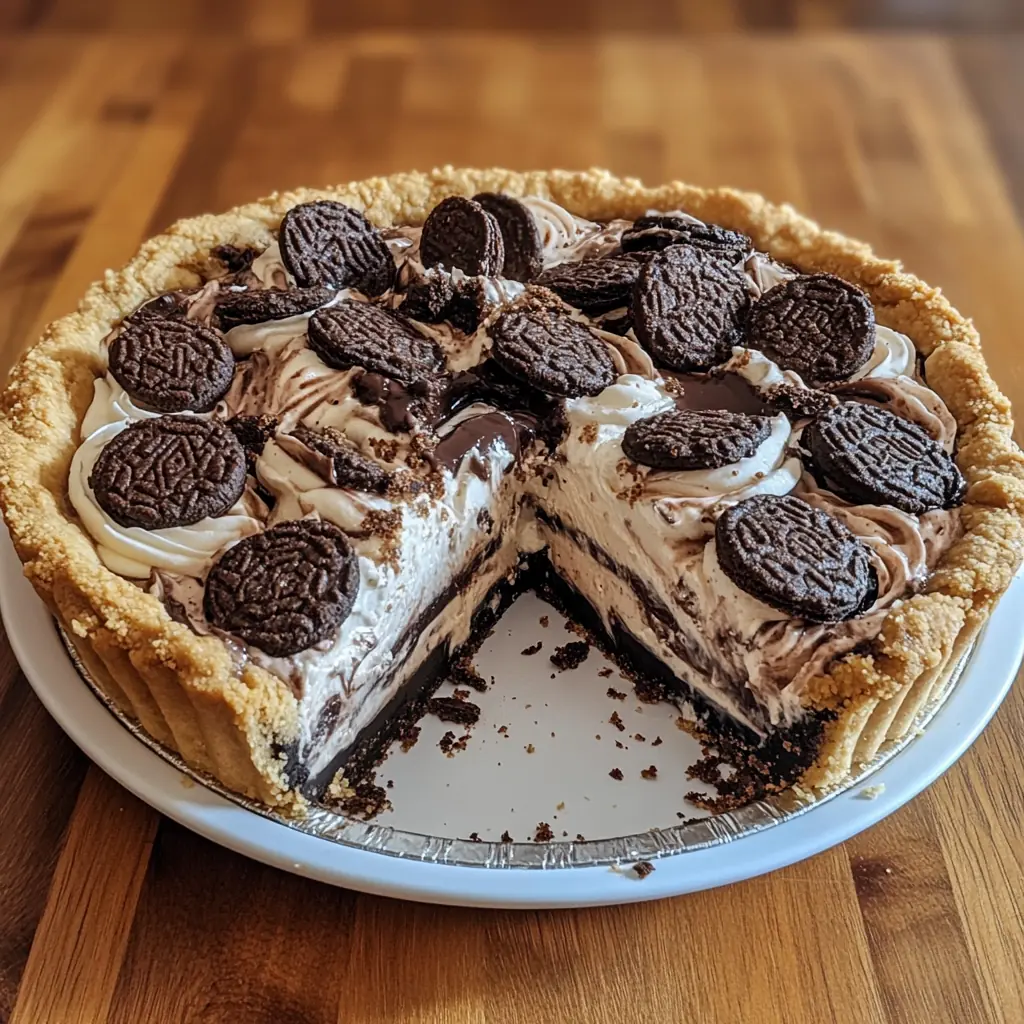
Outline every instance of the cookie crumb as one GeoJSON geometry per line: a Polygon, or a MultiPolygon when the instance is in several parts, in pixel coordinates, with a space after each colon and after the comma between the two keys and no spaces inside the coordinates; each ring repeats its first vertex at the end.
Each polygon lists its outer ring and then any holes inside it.
{"type": "Polygon", "coordinates": [[[617,711],[613,711],[608,721],[619,731],[621,732],[625,731],[625,726],[620,717],[617,711]]]}
{"type": "Polygon", "coordinates": [[[607,696],[612,699],[623,701],[626,699],[626,693],[615,689],[613,687],[609,687],[606,692],[607,696]]]}
{"type": "Polygon", "coordinates": [[[875,800],[884,792],[886,787],[884,783],[864,787],[858,794],[858,798],[866,800],[875,800]]]}
{"type": "Polygon", "coordinates": [[[514,842],[513,838],[506,829],[500,837],[500,841],[504,843],[510,843],[514,842]]]}
{"type": "Polygon", "coordinates": [[[404,752],[408,752],[415,745],[419,738],[421,731],[421,727],[414,724],[410,724],[405,727],[399,735],[400,749],[404,752]]]}
{"type": "Polygon", "coordinates": [[[565,803],[566,802],[562,801],[556,805],[556,810],[562,811],[565,807],[565,803]]]}
{"type": "Polygon", "coordinates": [[[578,833],[577,832],[575,839],[579,842],[586,842],[585,838],[582,834],[578,833]]]}
{"type": "Polygon", "coordinates": [[[618,768],[614,768],[607,774],[611,777],[617,781],[621,781],[624,777],[622,771],[618,768]]]}
{"type": "Polygon", "coordinates": [[[651,743],[652,747],[660,746],[663,742],[662,738],[658,735],[651,743]]]}
{"type": "Polygon", "coordinates": [[[601,669],[598,673],[599,677],[604,678],[609,678],[613,673],[613,669],[610,667],[606,667],[601,669]]]}
{"type": "Polygon", "coordinates": [[[469,841],[476,842],[482,842],[477,832],[475,831],[470,833],[469,837],[469,841]]]}
{"type": "Polygon", "coordinates": [[[657,766],[651,764],[648,768],[642,769],[640,773],[642,778],[647,779],[656,779],[658,774],[657,766]]]}
{"type": "Polygon", "coordinates": [[[427,712],[437,717],[442,721],[463,725],[473,725],[479,720],[481,707],[471,702],[450,697],[440,697],[427,700],[427,712]]]}
{"type": "Polygon", "coordinates": [[[539,619],[539,623],[543,629],[549,627],[549,617],[546,615],[542,615],[539,619]]]}
{"type": "Polygon", "coordinates": [[[521,655],[526,656],[531,656],[536,654],[543,648],[543,641],[538,641],[538,642],[521,650],[521,655]]]}
{"type": "Polygon", "coordinates": [[[641,733],[636,733],[633,735],[633,739],[638,742],[646,742],[645,738],[641,733]]]}
{"type": "Polygon", "coordinates": [[[589,641],[572,641],[562,646],[556,647],[554,653],[550,656],[550,660],[559,671],[574,669],[580,665],[589,656],[590,646],[589,641]]]}
{"type": "Polygon", "coordinates": [[[655,866],[648,861],[641,861],[632,866],[635,873],[640,880],[643,880],[655,871],[655,866]]]}
{"type": "Polygon", "coordinates": [[[525,751],[529,754],[533,754],[535,752],[535,748],[532,743],[528,743],[525,747],[525,751]]]}
{"type": "Polygon", "coordinates": [[[549,842],[554,838],[554,834],[547,822],[539,822],[536,828],[534,836],[534,841],[540,843],[545,842],[549,842]]]}

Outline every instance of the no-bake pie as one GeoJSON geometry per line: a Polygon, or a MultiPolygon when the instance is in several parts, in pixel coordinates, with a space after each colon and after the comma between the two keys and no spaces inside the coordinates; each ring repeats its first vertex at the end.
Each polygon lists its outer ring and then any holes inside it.
{"type": "Polygon", "coordinates": [[[918,708],[942,687],[1021,561],[1024,462],[1011,439],[1010,407],[988,375],[974,328],[935,290],[868,248],[751,194],[674,184],[652,189],[602,173],[443,170],[273,196],[227,213],[179,222],[90,289],[77,312],[55,322],[12,372],[0,424],[0,501],[26,573],[70,635],[93,676],[154,737],[234,789],[272,804],[297,806],[319,794],[352,754],[387,742],[410,702],[423,698],[521,590],[533,586],[564,609],[636,677],[692,701],[707,734],[743,744],[776,786],[829,787],[910,727],[918,708]]]}

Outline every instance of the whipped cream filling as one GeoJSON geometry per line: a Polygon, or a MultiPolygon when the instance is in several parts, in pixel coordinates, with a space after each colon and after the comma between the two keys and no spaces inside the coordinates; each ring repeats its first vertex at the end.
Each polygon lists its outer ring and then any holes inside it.
{"type": "Polygon", "coordinates": [[[152,530],[122,526],[109,517],[99,504],[88,480],[103,447],[132,422],[161,415],[138,407],[109,374],[94,381],[94,397],[82,425],[83,441],[73,457],[69,477],[69,498],[84,526],[95,542],[101,561],[113,571],[128,578],[148,578],[154,569],[191,576],[202,576],[224,548],[263,528],[259,515],[261,504],[251,494],[245,495],[226,513],[217,517],[207,517],[192,525],[152,530]]]}

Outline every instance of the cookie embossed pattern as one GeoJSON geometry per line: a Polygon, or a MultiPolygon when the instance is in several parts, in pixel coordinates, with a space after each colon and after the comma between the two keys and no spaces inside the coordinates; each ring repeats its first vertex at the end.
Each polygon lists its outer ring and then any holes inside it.
{"type": "Polygon", "coordinates": [[[0,426],[0,498],[20,558],[100,686],[158,742],[244,796],[294,811],[357,782],[352,765],[373,763],[419,705],[523,589],[535,589],[575,619],[634,679],[692,707],[698,732],[757,767],[739,798],[755,800],[790,788],[824,794],[909,732],[919,710],[943,689],[1021,561],[1021,466],[1006,402],[988,376],[972,327],[935,291],[857,244],[748,194],[675,185],[650,190],[603,175],[447,171],[283,196],[175,227],[87,297],[80,312],[55,324],[15,370],[0,426]],[[93,394],[47,386],[54,352],[90,371],[93,394]],[[62,465],[70,502],[46,485],[62,465]]]}

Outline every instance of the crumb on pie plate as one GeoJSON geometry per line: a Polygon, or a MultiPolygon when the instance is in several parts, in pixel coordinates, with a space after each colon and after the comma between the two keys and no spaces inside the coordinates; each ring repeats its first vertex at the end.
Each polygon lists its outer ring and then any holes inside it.
{"type": "Polygon", "coordinates": [[[380,749],[518,592],[534,587],[574,618],[635,677],[691,699],[707,732],[756,755],[766,793],[793,785],[824,791],[909,729],[918,708],[941,687],[1021,562],[1024,460],[1012,440],[1010,406],[989,376],[974,327],[937,291],[860,244],[752,194],[673,183],[653,189],[603,173],[443,169],[272,196],[226,213],[180,221],[88,291],[77,312],[54,322],[12,371],[0,417],[0,504],[27,576],[66,630],[96,681],[155,738],[239,793],[294,811],[320,796],[351,760],[380,749]]]}

